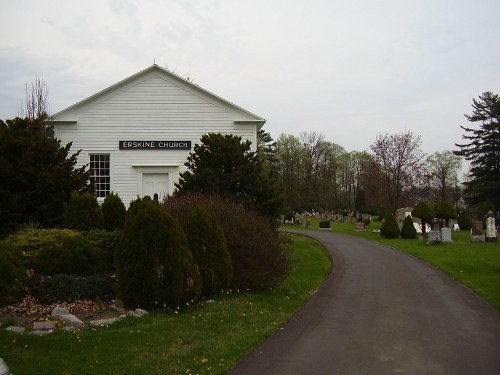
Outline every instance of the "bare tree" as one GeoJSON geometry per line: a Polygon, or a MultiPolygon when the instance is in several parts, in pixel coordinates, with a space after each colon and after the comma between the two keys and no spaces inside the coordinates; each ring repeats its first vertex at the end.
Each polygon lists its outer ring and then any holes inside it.
{"type": "Polygon", "coordinates": [[[22,116],[33,120],[38,119],[45,120],[49,117],[48,102],[47,103],[48,95],[48,88],[44,80],[37,78],[35,82],[31,84],[31,90],[28,89],[28,85],[26,83],[26,98],[25,107],[22,111],[22,116]]]}
{"type": "Polygon", "coordinates": [[[379,165],[385,179],[388,199],[390,203],[390,208],[394,211],[403,205],[413,204],[411,195],[421,183],[423,179],[423,175],[424,155],[420,148],[421,143],[420,136],[414,136],[412,132],[377,135],[376,140],[370,147],[374,154],[374,158],[379,165]]]}
{"type": "Polygon", "coordinates": [[[452,151],[435,152],[427,158],[427,162],[430,168],[430,176],[431,182],[438,191],[441,202],[447,201],[451,198],[454,189],[459,183],[458,173],[462,166],[462,158],[455,155],[452,151]]]}

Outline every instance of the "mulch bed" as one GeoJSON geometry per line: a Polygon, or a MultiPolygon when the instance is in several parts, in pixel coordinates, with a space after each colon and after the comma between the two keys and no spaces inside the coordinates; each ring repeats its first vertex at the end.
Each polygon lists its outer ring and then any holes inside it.
{"type": "Polygon", "coordinates": [[[31,325],[33,321],[40,320],[49,317],[52,311],[57,305],[66,308],[72,314],[84,321],[108,318],[118,316],[123,313],[110,308],[111,303],[100,302],[83,300],[70,303],[62,302],[64,303],[42,304],[38,303],[32,296],[28,295],[17,303],[4,307],[0,307],[0,322],[7,322],[22,325],[31,325]]]}

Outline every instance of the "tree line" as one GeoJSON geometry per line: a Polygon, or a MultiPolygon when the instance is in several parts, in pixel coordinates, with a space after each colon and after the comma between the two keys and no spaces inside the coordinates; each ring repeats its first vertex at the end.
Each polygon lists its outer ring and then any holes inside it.
{"type": "Polygon", "coordinates": [[[433,207],[442,202],[450,202],[457,208],[467,205],[474,211],[483,212],[500,209],[500,96],[486,91],[477,99],[473,99],[472,114],[465,116],[468,121],[478,124],[478,128],[460,126],[465,131],[463,144],[456,144],[457,150],[444,150],[426,156],[421,150],[421,138],[410,131],[393,134],[378,134],[370,147],[370,151],[347,151],[341,146],[325,139],[324,135],[316,132],[303,132],[298,136],[282,133],[274,142],[269,134],[261,131],[259,149],[265,159],[269,169],[275,171],[275,176],[282,191],[285,209],[299,211],[343,210],[376,213],[395,210],[401,207],[414,207],[418,201],[428,201],[433,207]],[[459,179],[463,159],[470,161],[471,167],[463,184],[459,179]]]}

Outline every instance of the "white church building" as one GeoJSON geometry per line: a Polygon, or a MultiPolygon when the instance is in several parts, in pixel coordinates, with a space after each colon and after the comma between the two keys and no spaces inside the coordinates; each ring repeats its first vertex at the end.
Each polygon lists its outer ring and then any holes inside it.
{"type": "Polygon", "coordinates": [[[184,163],[196,143],[200,143],[201,136],[208,133],[234,134],[252,142],[252,148],[256,148],[258,132],[266,120],[156,65],[151,66],[53,115],[54,133],[63,145],[72,142],[71,152],[79,150],[78,165],[89,165],[97,199],[101,203],[110,192],[117,193],[126,205],[139,196],[158,194],[160,198],[173,193],[180,174],[186,170],[184,163]]]}

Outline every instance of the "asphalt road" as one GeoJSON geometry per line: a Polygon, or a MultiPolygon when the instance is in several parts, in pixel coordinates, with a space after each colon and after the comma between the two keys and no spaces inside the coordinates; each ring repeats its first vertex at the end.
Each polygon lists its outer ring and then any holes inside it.
{"type": "Polygon", "coordinates": [[[380,374],[500,374],[500,314],[477,295],[426,263],[386,246],[368,240],[330,232],[314,231],[294,231],[320,240],[330,253],[334,264],[333,271],[312,299],[277,332],[243,358],[229,374],[380,374]]]}

